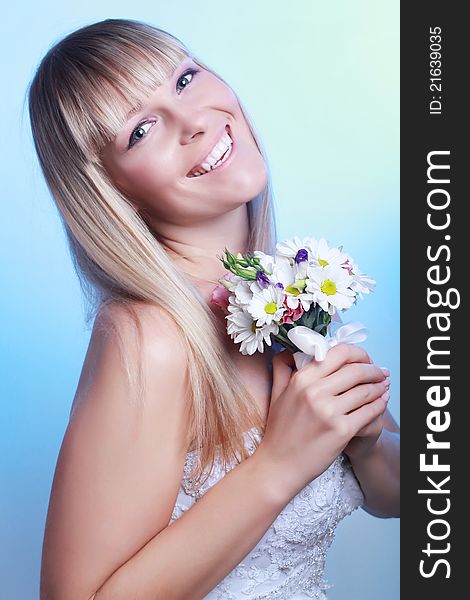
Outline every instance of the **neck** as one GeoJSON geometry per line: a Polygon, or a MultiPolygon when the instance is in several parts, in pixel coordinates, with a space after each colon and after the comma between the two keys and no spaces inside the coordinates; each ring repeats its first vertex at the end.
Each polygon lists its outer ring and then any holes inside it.
{"type": "Polygon", "coordinates": [[[235,255],[239,252],[244,253],[248,250],[249,229],[247,204],[243,204],[236,209],[190,226],[164,223],[159,222],[158,231],[158,239],[174,262],[188,275],[193,279],[195,284],[207,291],[211,291],[218,283],[218,279],[222,278],[227,271],[218,256],[223,256],[225,247],[235,255]]]}

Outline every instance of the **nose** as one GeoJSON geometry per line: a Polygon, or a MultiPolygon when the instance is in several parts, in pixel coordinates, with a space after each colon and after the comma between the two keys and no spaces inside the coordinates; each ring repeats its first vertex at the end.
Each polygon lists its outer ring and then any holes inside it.
{"type": "Polygon", "coordinates": [[[183,145],[187,145],[199,140],[208,130],[208,121],[203,111],[199,109],[191,109],[187,106],[180,106],[175,111],[174,118],[179,130],[180,142],[183,145]]]}

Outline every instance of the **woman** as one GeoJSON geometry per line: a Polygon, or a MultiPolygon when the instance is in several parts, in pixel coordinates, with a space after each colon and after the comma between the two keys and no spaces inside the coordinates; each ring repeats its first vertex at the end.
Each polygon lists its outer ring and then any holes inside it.
{"type": "Polygon", "coordinates": [[[380,517],[398,516],[398,428],[387,408],[389,371],[376,367],[362,348],[343,344],[333,348],[322,363],[312,362],[296,372],[290,352],[242,355],[226,333],[224,314],[210,302],[212,291],[225,270],[218,257],[226,246],[234,253],[257,249],[272,254],[276,244],[267,160],[245,111],[231,88],[172,35],[140,22],[110,18],[75,31],[53,46],[40,63],[29,90],[31,125],[40,164],[65,226],[74,263],[91,308],[94,325],[55,472],[45,532],[41,574],[41,599],[56,600],[247,598],[326,598],[323,571],[326,553],[338,521],[359,506],[380,517]]]}

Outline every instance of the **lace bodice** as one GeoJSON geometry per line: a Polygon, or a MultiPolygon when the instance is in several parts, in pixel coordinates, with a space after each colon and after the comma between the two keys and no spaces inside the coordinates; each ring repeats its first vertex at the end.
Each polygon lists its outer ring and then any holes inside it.
{"type": "MultiPolygon", "coordinates": [[[[278,599],[282,600],[327,599],[325,592],[331,586],[324,579],[324,571],[327,552],[333,540],[335,529],[340,520],[363,504],[364,497],[347,456],[341,453],[323,473],[308,484],[287,504],[253,549],[204,599],[210,600],[265,600],[278,599]]],[[[237,464],[234,460],[224,471],[221,462],[216,461],[209,477],[197,492],[190,491],[189,478],[194,462],[198,460],[198,451],[194,450],[187,453],[182,482],[169,526],[193,505],[212,486],[237,464]]],[[[254,428],[245,434],[245,445],[251,455],[256,448],[249,432],[260,442],[261,434],[254,428]]]]}

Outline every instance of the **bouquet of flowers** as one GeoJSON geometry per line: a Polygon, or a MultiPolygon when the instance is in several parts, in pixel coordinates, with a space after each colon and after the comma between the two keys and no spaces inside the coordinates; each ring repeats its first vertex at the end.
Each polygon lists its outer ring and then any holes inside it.
{"type": "Polygon", "coordinates": [[[296,238],[276,244],[275,256],[271,256],[260,251],[234,256],[225,247],[225,256],[218,257],[229,272],[221,279],[212,294],[212,301],[226,311],[227,332],[236,343],[240,343],[240,352],[245,355],[264,351],[264,342],[271,347],[272,339],[293,351],[297,369],[312,359],[323,360],[329,348],[340,342],[355,343],[363,341],[367,335],[365,328],[359,323],[350,323],[339,328],[333,336],[329,336],[332,317],[339,311],[344,312],[364,296],[375,289],[376,281],[361,272],[354,260],[339,247],[330,247],[325,239],[316,240],[312,237],[296,238]]]}

